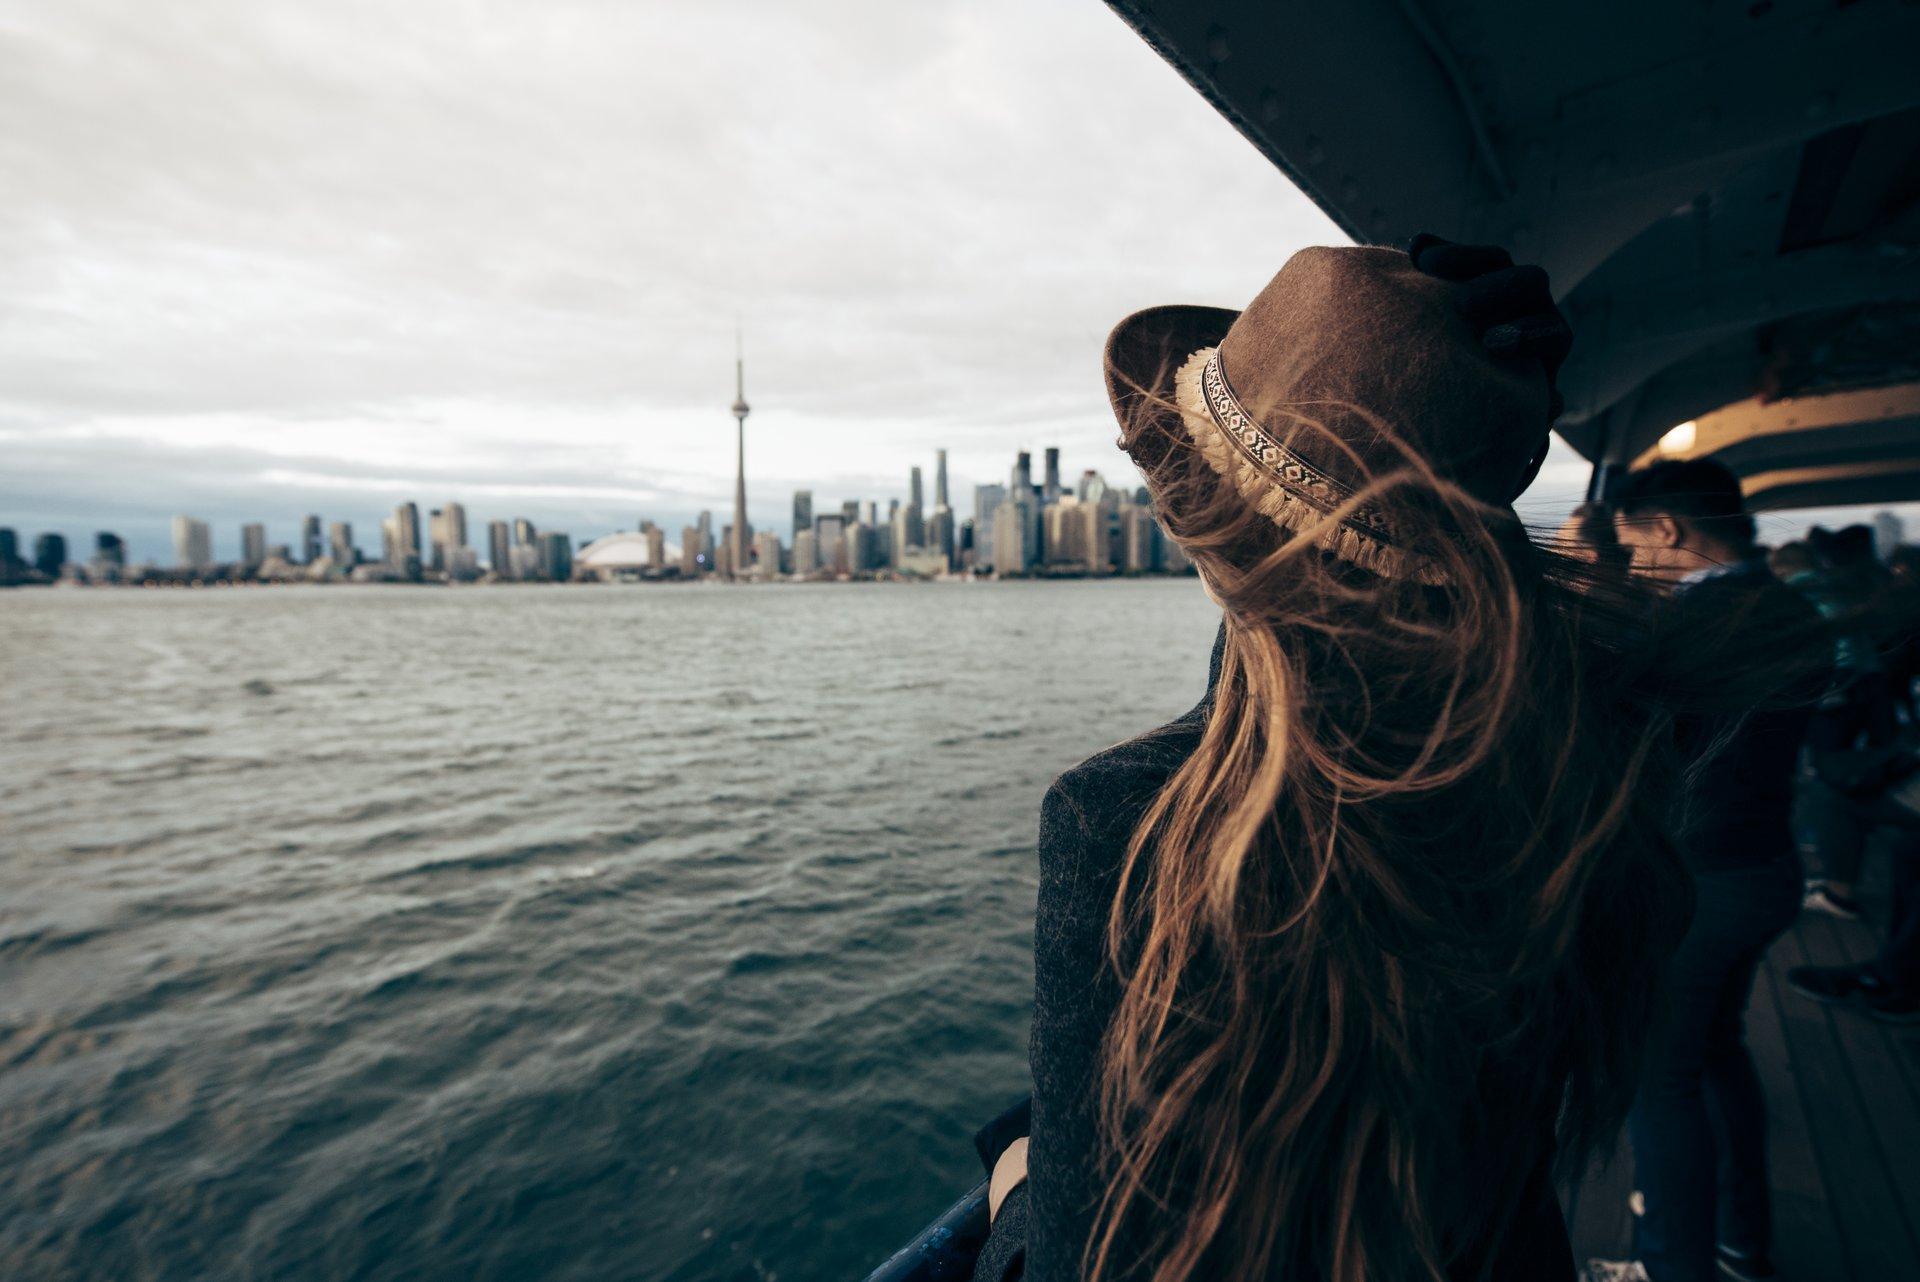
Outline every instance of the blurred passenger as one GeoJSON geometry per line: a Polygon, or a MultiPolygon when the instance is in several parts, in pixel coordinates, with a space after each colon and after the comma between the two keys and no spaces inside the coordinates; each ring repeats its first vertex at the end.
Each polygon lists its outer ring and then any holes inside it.
{"type": "MultiPolygon", "coordinates": [[[[1803,705],[1687,719],[1677,726],[1683,750],[1692,761],[1678,825],[1695,889],[1694,916],[1666,977],[1667,1010],[1628,1122],[1644,1211],[1636,1224],[1636,1263],[1613,1263],[1595,1277],[1648,1277],[1654,1282],[1704,1282],[1719,1269],[1739,1279],[1773,1277],[1765,1100],[1745,1040],[1744,1019],[1758,965],[1770,943],[1791,924],[1800,906],[1802,883],[1792,827],[1793,782],[1809,712],[1803,705]]],[[[1736,477],[1721,464],[1706,459],[1661,462],[1629,475],[1616,502],[1616,528],[1637,572],[1672,589],[1683,635],[1708,635],[1732,620],[1750,662],[1760,663],[1769,649],[1818,634],[1817,615],[1803,599],[1777,582],[1754,543],[1754,528],[1736,477]]]]}
{"type": "Polygon", "coordinates": [[[1636,1082],[1662,961],[1683,934],[1690,886],[1668,827],[1677,768],[1667,707],[1678,689],[1707,703],[1730,669],[1707,632],[1693,649],[1648,646],[1649,593],[1530,543],[1510,506],[1543,459],[1567,333],[1537,268],[1515,268],[1500,250],[1419,239],[1410,256],[1378,248],[1310,249],[1292,258],[1245,311],[1160,307],[1124,320],[1109,340],[1106,371],[1124,445],[1143,473],[1162,519],[1225,611],[1206,697],[1185,717],[1069,769],[1048,791],[1041,815],[1031,1113],[982,1135],[994,1222],[977,1278],[1390,1282],[1430,1278],[1565,1282],[1575,1271],[1553,1184],[1556,1157],[1575,1167],[1614,1137],[1636,1082]]]}
{"type": "Polygon", "coordinates": [[[1807,749],[1812,775],[1802,795],[1820,877],[1808,884],[1803,906],[1851,921],[1862,915],[1855,891],[1871,832],[1880,825],[1858,811],[1858,805],[1873,789],[1856,781],[1859,775],[1877,776],[1897,732],[1895,696],[1879,634],[1887,630],[1878,613],[1887,609],[1890,579],[1875,556],[1871,528],[1859,524],[1834,532],[1817,527],[1809,534],[1808,547],[1818,558],[1817,572],[1796,581],[1835,628],[1835,678],[1809,725],[1807,749]]]}

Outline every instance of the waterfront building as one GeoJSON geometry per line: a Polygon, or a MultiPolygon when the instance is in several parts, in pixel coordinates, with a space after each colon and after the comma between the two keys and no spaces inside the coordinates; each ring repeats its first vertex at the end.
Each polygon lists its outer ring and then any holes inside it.
{"type": "Polygon", "coordinates": [[[781,574],[782,546],[777,531],[767,530],[756,534],[754,541],[754,577],[762,579],[771,579],[781,574]]]}
{"type": "Polygon", "coordinates": [[[1019,451],[1016,456],[1016,460],[1009,479],[1009,497],[1021,495],[1032,495],[1034,490],[1032,481],[1031,454],[1026,451],[1019,451]]]}
{"type": "Polygon", "coordinates": [[[125,541],[117,534],[109,531],[98,531],[95,537],[95,561],[106,567],[124,568],[126,561],[125,541]]]}
{"type": "Polygon", "coordinates": [[[263,523],[254,522],[241,525],[241,555],[240,562],[243,569],[250,572],[258,569],[265,561],[267,554],[266,531],[263,523]]]}
{"type": "Polygon", "coordinates": [[[63,535],[55,532],[47,532],[37,536],[34,544],[33,567],[38,573],[50,579],[59,579],[68,558],[67,544],[63,535]]]}
{"type": "Polygon", "coordinates": [[[385,565],[397,569],[402,562],[401,541],[397,519],[391,515],[381,520],[381,560],[385,565]]]}
{"type": "Polygon", "coordinates": [[[1058,447],[1047,447],[1045,451],[1045,476],[1042,494],[1042,502],[1046,505],[1053,505],[1062,497],[1063,492],[1060,480],[1060,451],[1058,447]]]}
{"type": "Polygon", "coordinates": [[[344,571],[350,570],[359,562],[359,553],[354,544],[351,523],[344,521],[335,521],[329,524],[329,553],[335,565],[344,571]]]}
{"type": "Polygon", "coordinates": [[[846,562],[845,534],[848,524],[843,513],[816,515],[815,525],[816,547],[823,568],[837,574],[847,572],[849,568],[846,562]]]}
{"type": "Polygon", "coordinates": [[[715,568],[715,543],[712,532],[712,520],[710,511],[702,511],[695,525],[683,527],[682,550],[682,575],[690,578],[713,572],[715,568]]]}
{"type": "Polygon", "coordinates": [[[402,556],[419,556],[422,547],[418,504],[408,500],[396,506],[394,513],[399,542],[399,549],[402,556]]]}
{"type": "Polygon", "coordinates": [[[496,577],[507,578],[512,576],[512,552],[513,544],[511,527],[506,520],[490,520],[487,527],[488,539],[489,563],[496,577]]]}
{"type": "Polygon", "coordinates": [[[1027,537],[1029,527],[1024,508],[1028,505],[1015,495],[999,505],[995,513],[991,544],[992,550],[990,565],[998,577],[1016,576],[1026,572],[1030,548],[1027,537]]]}
{"type": "Polygon", "coordinates": [[[860,520],[860,501],[856,499],[842,501],[840,515],[845,525],[850,526],[860,520]]]}
{"type": "Polygon", "coordinates": [[[176,563],[185,568],[198,570],[210,567],[213,563],[210,528],[207,522],[188,516],[175,516],[172,522],[172,535],[176,563]]]}
{"type": "Polygon", "coordinates": [[[936,509],[942,506],[951,506],[948,485],[948,451],[944,448],[936,448],[936,472],[934,505],[936,509]]]}
{"type": "Polygon", "coordinates": [[[19,555],[19,544],[17,532],[9,527],[0,527],[0,585],[10,585],[18,583],[26,569],[26,564],[19,555]]]}
{"type": "Polygon", "coordinates": [[[744,427],[750,408],[744,396],[744,361],[740,341],[737,334],[736,371],[736,397],[731,409],[736,420],[737,434],[737,464],[733,519],[727,540],[728,554],[727,573],[730,577],[745,573],[751,532],[748,524],[744,475],[744,427]]]}
{"type": "Polygon", "coordinates": [[[664,530],[651,520],[642,520],[639,531],[645,538],[649,566],[657,573],[664,573],[668,564],[668,556],[664,530]]]}
{"type": "Polygon", "coordinates": [[[1002,485],[975,485],[974,496],[974,515],[971,523],[973,534],[973,565],[976,571],[984,572],[993,569],[992,540],[996,510],[1007,496],[1007,487],[1002,485]]]}
{"type": "Polygon", "coordinates": [[[525,518],[516,518],[513,522],[513,544],[522,546],[533,547],[537,539],[537,530],[533,523],[525,518]]]}
{"type": "Polygon", "coordinates": [[[797,541],[799,534],[804,530],[811,531],[813,524],[813,495],[811,490],[795,490],[792,501],[792,527],[789,536],[797,541]]]}
{"type": "Polygon", "coordinates": [[[431,511],[429,526],[431,543],[430,564],[436,571],[449,568],[452,550],[467,547],[466,513],[463,505],[451,501],[445,507],[431,511]]]}
{"type": "Polygon", "coordinates": [[[511,546],[509,556],[509,576],[515,580],[534,581],[542,578],[542,569],[539,549],[531,544],[516,543],[511,546]]]}
{"type": "Polygon", "coordinates": [[[322,544],[322,527],[321,518],[314,514],[308,514],[303,520],[301,534],[301,562],[310,564],[320,558],[322,544]]]}
{"type": "Polygon", "coordinates": [[[929,547],[911,548],[906,555],[900,558],[895,568],[898,573],[913,577],[931,578],[945,574],[947,567],[945,561],[936,550],[929,547]]]}
{"type": "Polygon", "coordinates": [[[446,571],[450,580],[457,582],[470,582],[478,579],[480,575],[479,555],[476,549],[466,546],[451,546],[446,549],[446,571]]]}
{"type": "Polygon", "coordinates": [[[879,524],[877,500],[869,500],[864,503],[863,509],[857,517],[857,521],[862,522],[871,527],[877,527],[879,524]]]}
{"type": "Polygon", "coordinates": [[[817,540],[813,528],[796,529],[793,539],[791,553],[791,573],[796,576],[806,577],[815,573],[819,568],[819,558],[817,540]]]}
{"type": "Polygon", "coordinates": [[[1058,502],[1048,505],[1044,511],[1045,543],[1045,563],[1051,569],[1065,569],[1084,566],[1087,560],[1084,545],[1085,522],[1083,506],[1073,495],[1063,495],[1058,502]]]}
{"type": "Polygon", "coordinates": [[[955,529],[952,508],[941,502],[935,508],[926,528],[928,549],[942,557],[948,569],[953,568],[955,551],[954,542],[955,529]]]}
{"type": "Polygon", "coordinates": [[[539,562],[544,577],[555,582],[568,582],[572,573],[572,552],[570,536],[559,532],[541,533],[538,540],[539,562]]]}
{"type": "Polygon", "coordinates": [[[848,526],[845,531],[843,559],[850,573],[857,574],[868,572],[877,566],[875,541],[876,529],[864,520],[848,526]]]}
{"type": "Polygon", "coordinates": [[[1130,504],[1122,511],[1122,569],[1129,574],[1149,573],[1158,568],[1155,545],[1157,528],[1149,508],[1138,504],[1130,504]]]}

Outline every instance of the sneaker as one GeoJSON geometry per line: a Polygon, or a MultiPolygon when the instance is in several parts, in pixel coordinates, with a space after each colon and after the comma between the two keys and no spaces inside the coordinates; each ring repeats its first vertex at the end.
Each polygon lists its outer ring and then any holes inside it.
{"type": "Polygon", "coordinates": [[[1894,991],[1871,970],[1857,967],[1824,967],[1803,966],[1790,969],[1787,974],[1789,984],[1803,994],[1822,1002],[1857,1010],[1879,1021],[1894,1024],[1906,1024],[1920,1021],[1920,1002],[1914,994],[1894,991]]]}
{"type": "Polygon", "coordinates": [[[1862,913],[1861,906],[1853,897],[1841,894],[1825,883],[1814,882],[1810,884],[1803,897],[1802,906],[1804,910],[1820,912],[1848,921],[1860,920],[1862,913]]]}
{"type": "Polygon", "coordinates": [[[1580,1275],[1580,1282],[1651,1282],[1644,1266],[1639,1260],[1610,1260],[1590,1259],[1580,1275]]]}
{"type": "Polygon", "coordinates": [[[1717,1247],[1716,1258],[1719,1270],[1725,1276],[1741,1282],[1765,1282],[1778,1276],[1778,1272],[1770,1258],[1764,1252],[1754,1253],[1741,1252],[1725,1245],[1717,1247]]]}
{"type": "Polygon", "coordinates": [[[1851,1004],[1862,991],[1864,972],[1856,966],[1823,967],[1802,965],[1790,968],[1786,975],[1789,985],[1802,994],[1818,1001],[1835,1004],[1851,1004]]]}

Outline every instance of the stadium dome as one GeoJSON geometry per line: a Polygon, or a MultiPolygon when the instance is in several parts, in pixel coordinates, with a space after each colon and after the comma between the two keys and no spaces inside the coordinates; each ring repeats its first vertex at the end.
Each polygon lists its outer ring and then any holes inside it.
{"type": "Polygon", "coordinates": [[[652,565],[649,554],[649,535],[643,532],[629,531],[606,535],[588,544],[576,554],[574,565],[597,571],[632,572],[663,569],[679,564],[680,552],[678,546],[670,543],[664,544],[664,563],[659,566],[652,565]]]}

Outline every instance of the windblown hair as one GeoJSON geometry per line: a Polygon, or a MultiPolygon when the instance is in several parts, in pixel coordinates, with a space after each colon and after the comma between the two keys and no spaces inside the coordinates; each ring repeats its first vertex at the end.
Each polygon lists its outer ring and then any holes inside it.
{"type": "Polygon", "coordinates": [[[1412,453],[1353,499],[1422,514],[1413,539],[1423,571],[1389,578],[1326,552],[1346,507],[1287,530],[1206,461],[1169,403],[1147,400],[1120,442],[1143,468],[1162,524],[1196,564],[1227,615],[1224,657],[1201,743],[1152,803],[1132,839],[1108,934],[1124,992],[1102,1054],[1101,1122],[1109,1168],[1087,1276],[1399,1282],[1485,1272],[1548,1152],[1572,1169],[1614,1136],[1630,1099],[1664,961],[1685,927],[1692,891],[1667,828],[1674,691],[1737,705],[1755,690],[1714,689],[1710,650],[1665,645],[1649,600],[1608,567],[1534,543],[1508,510],[1478,503],[1412,453]]]}

